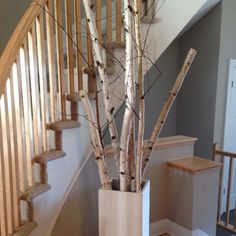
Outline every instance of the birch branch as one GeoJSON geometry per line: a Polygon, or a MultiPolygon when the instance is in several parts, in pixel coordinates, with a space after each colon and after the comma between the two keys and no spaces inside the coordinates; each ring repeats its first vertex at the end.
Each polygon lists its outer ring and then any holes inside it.
{"type": "Polygon", "coordinates": [[[114,149],[114,155],[118,168],[119,166],[119,143],[117,130],[113,114],[115,108],[112,104],[110,96],[109,88],[109,84],[107,76],[106,67],[106,63],[102,55],[103,48],[99,42],[99,39],[96,24],[94,15],[93,10],[94,4],[89,0],[83,0],[86,15],[91,35],[93,48],[94,52],[94,60],[96,63],[98,67],[98,71],[102,87],[105,109],[106,117],[108,121],[109,130],[111,139],[111,142],[114,149]]]}
{"type": "Polygon", "coordinates": [[[168,114],[177,95],[182,85],[188,71],[196,55],[196,50],[192,49],[190,49],[185,60],[181,70],[179,73],[174,85],[170,93],[169,92],[169,97],[167,98],[165,103],[158,118],[153,131],[149,140],[146,148],[145,149],[142,167],[142,174],[144,174],[145,170],[151,154],[152,154],[153,150],[153,148],[166,120],[168,114]]]}
{"type": "Polygon", "coordinates": [[[134,14],[135,34],[135,38],[137,51],[137,55],[138,61],[137,60],[138,68],[138,89],[139,109],[139,113],[138,132],[137,147],[136,168],[136,192],[138,192],[141,190],[142,178],[142,168],[143,146],[143,142],[145,123],[145,106],[143,82],[144,80],[143,74],[142,55],[142,46],[141,39],[140,14],[139,10],[140,4],[140,0],[134,0],[134,14]]]}
{"type": "Polygon", "coordinates": [[[104,150],[101,143],[98,129],[96,120],[95,119],[87,93],[83,90],[80,91],[81,101],[82,102],[84,109],[85,113],[89,121],[89,126],[92,143],[93,151],[95,155],[96,160],[98,167],[100,180],[102,185],[103,190],[104,189],[111,189],[111,183],[108,174],[104,156],[104,150]]]}
{"type": "Polygon", "coordinates": [[[122,128],[120,140],[120,191],[127,191],[127,185],[128,157],[129,132],[130,124],[133,114],[134,96],[134,88],[133,67],[132,44],[132,7],[129,0],[124,0],[124,4],[125,26],[125,35],[126,47],[125,51],[126,55],[125,64],[126,68],[125,75],[126,99],[125,104],[126,106],[124,115],[122,128]]]}

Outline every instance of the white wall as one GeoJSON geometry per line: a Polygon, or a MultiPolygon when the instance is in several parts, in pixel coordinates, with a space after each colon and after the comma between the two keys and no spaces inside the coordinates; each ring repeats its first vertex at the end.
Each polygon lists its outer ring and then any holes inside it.
{"type": "Polygon", "coordinates": [[[64,131],[63,134],[63,149],[66,153],[66,157],[48,163],[48,183],[53,187],[50,191],[43,194],[36,198],[34,204],[35,216],[35,220],[39,226],[32,232],[31,236],[45,236],[49,235],[50,230],[53,226],[64,202],[63,201],[66,195],[65,194],[69,191],[75,177],[80,171],[86,158],[91,155],[90,138],[88,131],[87,120],[81,119],[82,126],[76,129],[64,131]]]}

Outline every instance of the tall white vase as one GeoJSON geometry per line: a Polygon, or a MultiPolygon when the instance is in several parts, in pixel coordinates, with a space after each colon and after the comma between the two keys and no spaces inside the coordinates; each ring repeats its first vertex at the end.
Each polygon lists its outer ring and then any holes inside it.
{"type": "Polygon", "coordinates": [[[99,190],[99,236],[149,236],[149,231],[150,199],[150,181],[144,181],[142,192],[138,193],[128,192],[123,192],[115,190],[99,190]]]}

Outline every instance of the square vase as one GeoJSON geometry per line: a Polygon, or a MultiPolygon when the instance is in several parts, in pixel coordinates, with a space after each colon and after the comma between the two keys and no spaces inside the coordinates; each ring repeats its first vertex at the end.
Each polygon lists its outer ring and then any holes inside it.
{"type": "Polygon", "coordinates": [[[150,181],[144,181],[143,184],[142,192],[138,193],[134,192],[123,192],[115,190],[107,190],[99,189],[99,236],[149,236],[149,231],[150,199],[150,181]]]}

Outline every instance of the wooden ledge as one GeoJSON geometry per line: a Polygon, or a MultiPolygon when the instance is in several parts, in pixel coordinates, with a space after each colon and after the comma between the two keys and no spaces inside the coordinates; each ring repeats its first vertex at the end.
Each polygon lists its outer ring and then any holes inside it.
{"type": "Polygon", "coordinates": [[[180,159],[172,160],[167,162],[169,167],[172,167],[187,172],[191,174],[196,174],[202,171],[208,170],[211,169],[218,168],[222,167],[222,164],[202,158],[193,156],[194,157],[189,157],[180,159]]]}
{"type": "Polygon", "coordinates": [[[32,187],[21,195],[20,198],[20,200],[27,201],[27,202],[31,201],[43,193],[44,193],[50,190],[51,188],[51,186],[47,184],[45,184],[37,183],[36,185],[32,187]]]}
{"type": "MultiPolygon", "coordinates": [[[[67,100],[71,102],[77,102],[81,101],[81,97],[80,97],[79,93],[75,93],[71,94],[68,94],[66,97],[67,100]]],[[[88,93],[88,95],[89,99],[94,100],[96,99],[96,93],[88,93]]]]}
{"type": "Polygon", "coordinates": [[[83,73],[84,73],[90,76],[94,76],[93,75],[98,73],[98,68],[96,67],[92,68],[88,67],[84,67],[83,69],[83,73]]]}
{"type": "MultiPolygon", "coordinates": [[[[160,138],[158,139],[154,148],[154,150],[156,150],[166,148],[177,146],[189,144],[194,144],[197,140],[197,138],[180,135],[176,135],[178,136],[172,136],[160,138]]],[[[143,145],[147,146],[145,144],[143,145]]],[[[144,142],[146,143],[148,142],[144,142]]]]}
{"type": "Polygon", "coordinates": [[[36,222],[24,222],[22,226],[16,229],[16,231],[11,235],[14,236],[27,236],[38,226],[36,222]]]}
{"type": "MultiPolygon", "coordinates": [[[[158,139],[154,148],[154,150],[164,149],[166,148],[170,148],[178,146],[190,144],[194,144],[197,140],[197,138],[190,137],[181,135],[176,135],[178,136],[173,136],[160,138],[158,139]]],[[[113,150],[111,145],[107,145],[105,148],[106,157],[112,157],[113,155],[113,150]]],[[[144,144],[144,149],[146,145],[147,147],[147,141],[145,141],[144,144]]]]}
{"type": "Polygon", "coordinates": [[[119,48],[124,49],[125,47],[125,42],[113,41],[109,41],[111,42],[105,42],[103,43],[103,47],[108,50],[119,49],[119,48]]]}
{"type": "MultiPolygon", "coordinates": [[[[95,74],[98,74],[98,68],[96,67],[94,67],[94,71],[92,71],[89,67],[85,67],[83,70],[83,73],[88,74],[86,75],[93,76],[94,74],[95,71],[95,74]]],[[[114,74],[115,71],[113,66],[111,67],[107,67],[106,70],[108,75],[110,75],[114,74]]]]}
{"type": "Polygon", "coordinates": [[[34,161],[39,164],[43,165],[47,164],[47,162],[51,161],[64,157],[66,155],[65,152],[58,150],[50,150],[52,151],[47,151],[43,152],[34,158],[34,161]]]}
{"type": "Polygon", "coordinates": [[[50,124],[49,127],[51,130],[58,131],[62,131],[68,129],[78,128],[80,127],[80,123],[78,121],[70,120],[60,120],[62,121],[57,121],[53,123],[50,124]]]}

